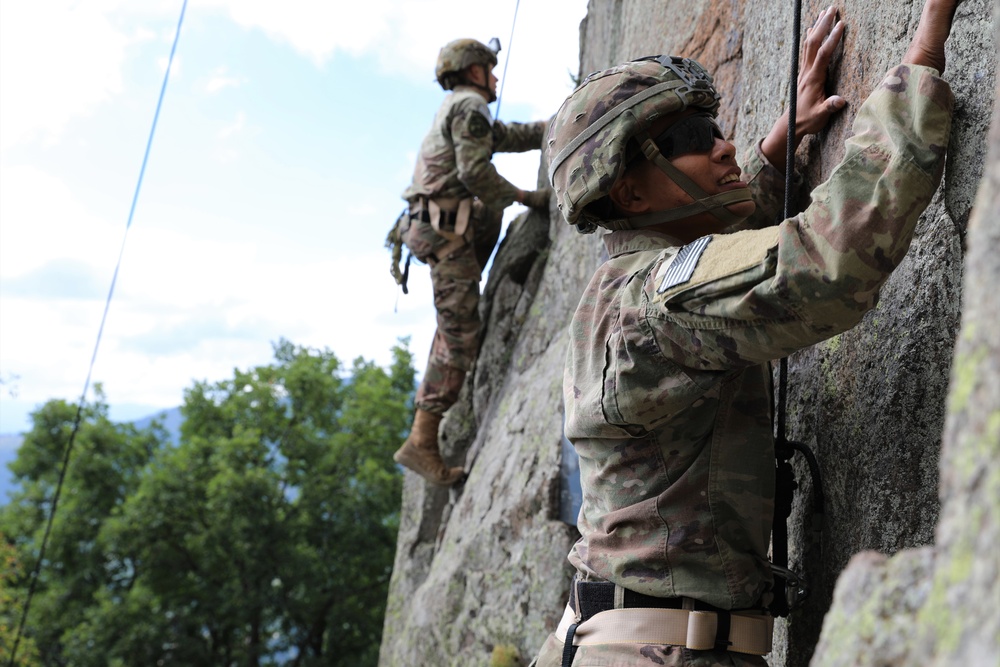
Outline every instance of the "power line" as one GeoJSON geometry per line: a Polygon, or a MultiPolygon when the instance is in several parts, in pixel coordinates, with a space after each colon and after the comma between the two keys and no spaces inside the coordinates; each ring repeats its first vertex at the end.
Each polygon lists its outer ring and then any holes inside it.
{"type": "Polygon", "coordinates": [[[77,408],[72,430],[65,451],[50,511],[36,563],[30,577],[29,589],[16,634],[8,665],[14,667],[16,656],[40,573],[65,477],[76,436],[80,428],[85,400],[91,381],[93,370],[122,261],[128,232],[131,227],[152,144],[183,22],[188,0],[183,0],[175,35],[159,95],[128,217],[126,227],[105,305],[82,393],[77,408]]]}

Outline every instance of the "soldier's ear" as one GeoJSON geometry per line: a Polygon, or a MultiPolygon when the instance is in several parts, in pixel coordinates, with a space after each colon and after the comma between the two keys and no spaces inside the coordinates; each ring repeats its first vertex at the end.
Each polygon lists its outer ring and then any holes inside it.
{"type": "Polygon", "coordinates": [[[611,187],[608,196],[620,212],[626,215],[637,215],[648,211],[649,206],[645,199],[640,195],[636,180],[635,170],[628,170],[611,187]]]}
{"type": "Polygon", "coordinates": [[[464,78],[467,83],[479,85],[485,85],[488,78],[484,71],[485,68],[479,64],[473,64],[466,67],[464,71],[464,78]]]}

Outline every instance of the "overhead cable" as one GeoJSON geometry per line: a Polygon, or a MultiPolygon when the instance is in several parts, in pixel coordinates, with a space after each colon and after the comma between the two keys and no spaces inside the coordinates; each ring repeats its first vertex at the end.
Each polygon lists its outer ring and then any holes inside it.
{"type": "Polygon", "coordinates": [[[183,0],[180,15],[158,99],[128,217],[126,226],[89,366],[83,390],[81,394],[69,439],[66,446],[58,479],[36,563],[31,573],[28,593],[21,615],[8,666],[14,667],[17,652],[40,574],[73,447],[81,425],[86,396],[90,386],[92,375],[121,265],[129,229],[132,225],[137,202],[150,153],[151,147],[163,101],[186,10],[187,0],[183,0]]]}

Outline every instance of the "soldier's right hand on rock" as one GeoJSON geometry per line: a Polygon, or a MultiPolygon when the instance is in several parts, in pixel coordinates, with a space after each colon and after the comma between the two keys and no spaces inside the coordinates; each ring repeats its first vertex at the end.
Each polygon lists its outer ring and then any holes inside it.
{"type": "Polygon", "coordinates": [[[550,200],[552,195],[552,190],[548,187],[531,191],[522,191],[521,203],[528,207],[545,211],[549,209],[550,200]]]}

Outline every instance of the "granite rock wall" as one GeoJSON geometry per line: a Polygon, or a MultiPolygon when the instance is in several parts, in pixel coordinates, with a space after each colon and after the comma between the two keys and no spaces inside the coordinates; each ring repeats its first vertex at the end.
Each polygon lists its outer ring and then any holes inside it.
{"type": "MultiPolygon", "coordinates": [[[[954,88],[957,106],[944,183],[921,220],[909,254],[882,292],[879,305],[854,329],[789,359],[788,435],[811,446],[819,459],[827,499],[822,533],[817,540],[808,530],[810,481],[800,460],[795,463],[803,492],[797,495],[790,526],[791,565],[805,574],[813,591],[803,608],[778,624],[772,667],[871,665],[996,665],[1000,659],[1000,594],[996,553],[1000,552],[1000,348],[998,343],[1000,264],[994,251],[1000,241],[1000,126],[994,107],[997,96],[997,0],[966,0],[958,9],[945,75],[954,88]]],[[[462,488],[438,490],[409,473],[380,661],[385,666],[527,664],[561,616],[570,576],[565,556],[577,530],[560,520],[561,382],[568,319],[602,254],[598,238],[580,235],[563,223],[554,207],[547,216],[532,211],[510,226],[484,287],[482,352],[460,398],[443,423],[442,446],[448,461],[464,461],[471,474],[462,488]]],[[[581,75],[631,58],[663,52],[694,57],[713,71],[724,100],[720,118],[726,132],[743,150],[764,134],[786,105],[793,8],[761,0],[591,0],[581,30],[581,75]]],[[[837,0],[848,31],[830,72],[831,87],[851,103],[822,135],[806,141],[796,156],[807,186],[819,184],[839,161],[855,109],[904,52],[921,10],[917,0],[837,0]]],[[[805,1],[802,22],[808,26],[825,4],[805,1]]]]}

